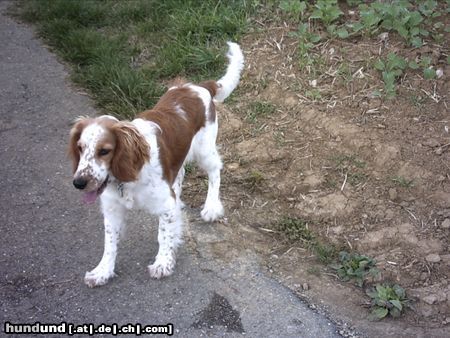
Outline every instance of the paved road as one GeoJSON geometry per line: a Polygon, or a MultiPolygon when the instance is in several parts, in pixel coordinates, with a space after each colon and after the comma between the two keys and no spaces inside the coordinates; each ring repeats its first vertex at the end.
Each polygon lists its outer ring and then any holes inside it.
{"type": "Polygon", "coordinates": [[[127,235],[120,248],[117,267],[118,277],[104,287],[89,289],[82,282],[85,271],[93,268],[101,257],[103,242],[102,222],[97,207],[82,206],[79,195],[71,186],[70,167],[65,151],[70,121],[78,115],[95,114],[90,101],[70,85],[66,68],[35,38],[32,30],[25,25],[17,23],[5,15],[7,2],[0,2],[0,175],[2,182],[0,193],[0,317],[2,328],[4,322],[21,323],[59,323],[63,321],[77,324],[88,323],[111,323],[174,324],[175,337],[235,337],[244,335],[252,337],[336,337],[336,327],[326,318],[312,310],[288,290],[265,275],[259,267],[258,257],[250,250],[233,251],[233,243],[224,240],[227,227],[222,224],[210,225],[202,224],[192,215],[186,234],[186,242],[180,252],[176,272],[173,276],[159,281],[150,279],[145,268],[157,252],[155,221],[137,212],[130,217],[127,235]],[[218,259],[214,252],[220,246],[226,259],[218,259]]]}

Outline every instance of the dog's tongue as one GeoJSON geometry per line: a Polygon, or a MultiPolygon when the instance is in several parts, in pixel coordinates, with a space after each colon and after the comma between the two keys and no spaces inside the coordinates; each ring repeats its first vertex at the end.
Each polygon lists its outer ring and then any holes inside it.
{"type": "Polygon", "coordinates": [[[95,202],[97,197],[97,191],[94,190],[94,191],[84,193],[83,196],[83,202],[87,204],[91,204],[95,202]]]}

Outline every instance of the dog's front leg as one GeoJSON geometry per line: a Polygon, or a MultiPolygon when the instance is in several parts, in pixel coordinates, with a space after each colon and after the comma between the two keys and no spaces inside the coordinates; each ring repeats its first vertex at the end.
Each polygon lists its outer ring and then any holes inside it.
{"type": "Polygon", "coordinates": [[[180,207],[180,205],[174,201],[173,206],[169,211],[162,214],[159,218],[158,240],[159,248],[154,264],[148,266],[150,276],[158,279],[162,277],[171,275],[173,273],[176,261],[176,250],[178,246],[182,241],[182,232],[183,222],[180,207]]]}
{"type": "Polygon", "coordinates": [[[114,269],[117,252],[117,246],[119,242],[121,230],[125,222],[125,209],[119,205],[107,205],[104,202],[102,206],[104,217],[104,232],[105,230],[104,238],[104,250],[102,258],[97,267],[85,274],[84,282],[90,287],[100,286],[106,284],[108,280],[115,276],[114,269]]]}

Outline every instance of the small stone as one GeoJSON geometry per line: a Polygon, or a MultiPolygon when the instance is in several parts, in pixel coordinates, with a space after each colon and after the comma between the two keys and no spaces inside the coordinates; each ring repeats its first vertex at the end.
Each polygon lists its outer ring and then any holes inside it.
{"type": "Polygon", "coordinates": [[[448,218],[444,220],[441,224],[441,228],[445,229],[449,229],[450,227],[450,219],[448,218]]]}
{"type": "Polygon", "coordinates": [[[425,257],[426,261],[430,262],[431,263],[437,263],[441,261],[441,257],[437,254],[430,254],[425,257]]]}
{"type": "Polygon", "coordinates": [[[233,171],[239,168],[240,164],[239,166],[239,163],[234,162],[232,163],[231,163],[226,166],[228,170],[233,171]]]}
{"type": "Polygon", "coordinates": [[[443,151],[442,147],[440,147],[435,150],[435,154],[440,155],[442,155],[443,151]]]}
{"type": "Polygon", "coordinates": [[[426,303],[430,305],[431,305],[437,302],[438,298],[436,295],[432,294],[432,295],[425,296],[422,300],[426,303]]]}
{"type": "Polygon", "coordinates": [[[309,287],[308,283],[303,283],[302,285],[302,289],[305,291],[309,290],[309,287]]]}
{"type": "Polygon", "coordinates": [[[380,40],[380,41],[385,42],[389,39],[389,34],[388,32],[384,32],[380,34],[378,35],[380,36],[378,36],[380,40]]]}
{"type": "Polygon", "coordinates": [[[390,190],[389,188],[389,197],[391,201],[395,201],[398,197],[398,193],[396,189],[395,188],[391,188],[390,190]]]}

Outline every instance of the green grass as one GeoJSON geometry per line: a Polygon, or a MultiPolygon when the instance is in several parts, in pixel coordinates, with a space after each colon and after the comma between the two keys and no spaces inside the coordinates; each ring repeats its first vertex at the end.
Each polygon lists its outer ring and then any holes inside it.
{"type": "Polygon", "coordinates": [[[308,229],[308,223],[302,219],[290,217],[282,217],[274,226],[283,236],[291,242],[303,242],[307,248],[311,250],[319,261],[324,264],[330,264],[336,257],[338,251],[334,245],[322,241],[314,235],[312,231],[308,229]]]}
{"type": "Polygon", "coordinates": [[[275,113],[276,111],[276,107],[273,103],[265,101],[252,101],[248,106],[248,112],[246,118],[249,122],[253,123],[257,122],[260,118],[266,117],[275,113]]]}
{"type": "Polygon", "coordinates": [[[56,52],[66,61],[73,65],[72,79],[78,84],[88,89],[98,105],[109,113],[122,117],[131,118],[138,112],[152,106],[163,92],[162,81],[179,75],[193,80],[213,78],[217,78],[224,72],[226,65],[225,52],[227,39],[237,41],[248,27],[248,19],[253,7],[242,1],[186,0],[187,1],[169,0],[162,1],[150,0],[118,1],[82,0],[78,1],[56,0],[37,0],[19,2],[17,12],[21,18],[36,25],[39,33],[56,52]]]}
{"type": "Polygon", "coordinates": [[[391,179],[394,183],[400,187],[405,188],[409,188],[407,189],[414,187],[414,180],[409,180],[404,177],[400,176],[396,176],[391,179]]]}
{"type": "Polygon", "coordinates": [[[266,179],[264,175],[259,171],[255,169],[256,170],[252,170],[245,179],[245,182],[248,187],[253,190],[254,189],[261,186],[266,179]]]}

